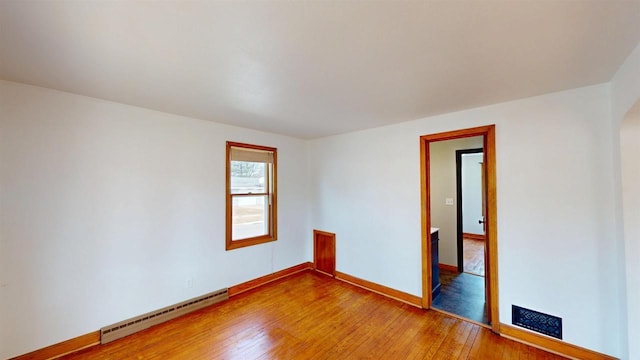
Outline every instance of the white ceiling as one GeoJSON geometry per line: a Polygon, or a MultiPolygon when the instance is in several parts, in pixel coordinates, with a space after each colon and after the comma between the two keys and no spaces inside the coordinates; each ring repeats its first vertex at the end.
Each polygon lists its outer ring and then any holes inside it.
{"type": "Polygon", "coordinates": [[[193,117],[305,138],[313,138],[393,123],[525,97],[610,81],[614,73],[640,40],[640,1],[453,1],[394,2],[330,1],[155,2],[59,1],[36,2],[0,1],[0,78],[193,117]]]}

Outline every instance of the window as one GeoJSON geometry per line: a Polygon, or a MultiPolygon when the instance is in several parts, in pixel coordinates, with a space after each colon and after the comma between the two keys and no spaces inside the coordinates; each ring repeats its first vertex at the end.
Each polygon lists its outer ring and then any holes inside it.
{"type": "Polygon", "coordinates": [[[277,216],[276,175],[277,149],[268,147],[230,142],[226,144],[226,249],[229,250],[277,240],[277,216]]]}

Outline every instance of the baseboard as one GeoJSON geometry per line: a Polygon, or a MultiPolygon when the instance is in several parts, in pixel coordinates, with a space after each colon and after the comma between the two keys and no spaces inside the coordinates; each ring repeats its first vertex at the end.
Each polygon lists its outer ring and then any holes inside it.
{"type": "Polygon", "coordinates": [[[507,338],[547,351],[574,359],[585,360],[614,360],[616,358],[591,350],[538,334],[506,324],[500,323],[500,335],[507,338]]]}
{"type": "Polygon", "coordinates": [[[438,266],[439,269],[454,272],[458,272],[458,267],[456,266],[445,264],[439,263],[438,266]]]}
{"type": "MultiPolygon", "coordinates": [[[[100,331],[96,331],[71,339],[25,354],[15,357],[9,360],[46,360],[58,358],[68,354],[100,344],[100,331]]],[[[280,279],[302,271],[313,269],[313,264],[310,262],[306,262],[247,282],[233,286],[228,289],[228,293],[230,297],[280,279]]]]}
{"type": "Polygon", "coordinates": [[[485,241],[486,237],[485,235],[479,234],[467,233],[463,233],[463,238],[474,240],[485,241]]]}
{"type": "Polygon", "coordinates": [[[325,272],[321,270],[319,270],[314,268],[313,270],[318,273],[321,274],[334,278],[335,278],[335,275],[331,274],[327,272],[325,272]]]}
{"type": "Polygon", "coordinates": [[[100,331],[97,331],[76,337],[35,351],[12,358],[11,360],[43,360],[54,359],[74,352],[100,344],[100,331]]]}
{"type": "Polygon", "coordinates": [[[296,273],[304,271],[313,269],[313,265],[311,262],[308,262],[297,265],[278,271],[274,273],[257,278],[234,286],[229,287],[228,293],[230,297],[234,296],[239,294],[256,288],[277,280],[287,277],[296,273]]]}
{"type": "MultiPolygon", "coordinates": [[[[574,359],[587,360],[613,360],[617,358],[538,334],[506,324],[500,323],[500,335],[519,342],[554,353],[574,359]]],[[[96,331],[9,359],[11,360],[46,360],[58,358],[71,353],[100,344],[100,331],[96,331]]],[[[335,278],[351,284],[379,294],[417,307],[422,308],[422,298],[413,295],[340,272],[336,272],[335,278]]],[[[313,269],[313,264],[309,261],[244,283],[229,287],[229,296],[236,295],[241,293],[300,272],[313,269]]]]}
{"type": "Polygon", "coordinates": [[[337,279],[382,295],[405,303],[422,309],[422,300],[420,297],[413,295],[394,289],[359,278],[343,273],[336,271],[335,279],[337,279]]]}

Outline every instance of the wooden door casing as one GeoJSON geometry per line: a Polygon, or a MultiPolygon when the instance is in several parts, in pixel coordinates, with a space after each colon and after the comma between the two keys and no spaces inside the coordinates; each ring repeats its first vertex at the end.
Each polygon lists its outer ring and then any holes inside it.
{"type": "Polygon", "coordinates": [[[422,302],[423,308],[431,309],[433,301],[432,294],[430,290],[432,280],[431,257],[425,255],[430,253],[431,249],[430,235],[431,223],[430,164],[429,146],[431,142],[450,140],[478,136],[483,136],[484,162],[485,224],[485,250],[486,254],[485,269],[486,293],[488,298],[487,311],[491,329],[496,333],[500,333],[500,321],[498,305],[498,288],[497,206],[495,125],[487,125],[478,127],[420,136],[420,161],[422,242],[422,302]]]}

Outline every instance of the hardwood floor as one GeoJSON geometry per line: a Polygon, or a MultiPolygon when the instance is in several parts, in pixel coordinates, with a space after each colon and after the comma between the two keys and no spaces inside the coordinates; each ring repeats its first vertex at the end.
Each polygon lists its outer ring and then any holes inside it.
{"type": "Polygon", "coordinates": [[[460,273],[443,269],[440,270],[441,293],[433,299],[433,307],[480,323],[489,324],[485,299],[485,290],[484,241],[464,237],[463,240],[463,257],[464,255],[463,266],[464,272],[460,273]]]}
{"type": "Polygon", "coordinates": [[[563,359],[558,356],[497,336],[487,329],[434,311],[422,310],[314,272],[306,271],[233,297],[229,300],[116,341],[68,355],[63,359],[563,359]]]}
{"type": "Polygon", "coordinates": [[[486,275],[485,274],[484,257],[484,241],[477,240],[465,238],[463,238],[463,253],[464,258],[463,263],[464,272],[482,276],[486,275]]]}

